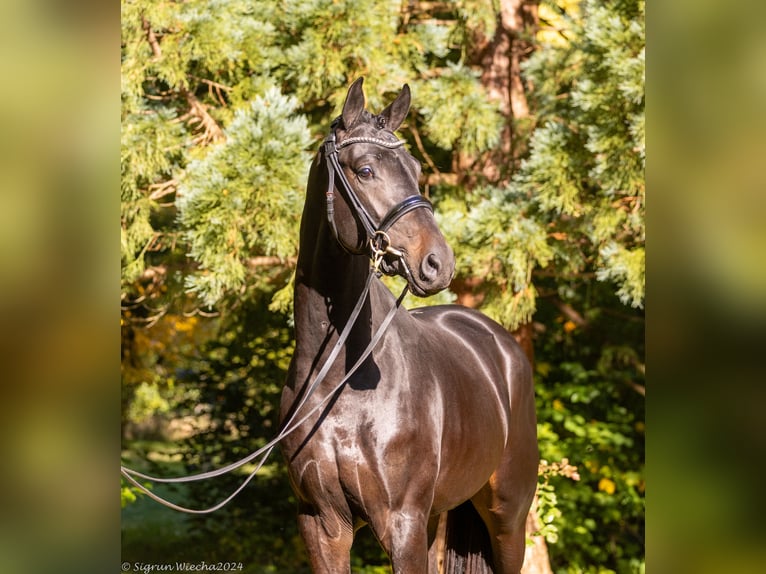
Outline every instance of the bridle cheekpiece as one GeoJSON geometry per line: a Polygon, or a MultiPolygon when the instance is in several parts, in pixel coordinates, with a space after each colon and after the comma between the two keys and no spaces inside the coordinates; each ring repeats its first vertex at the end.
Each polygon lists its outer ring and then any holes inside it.
{"type": "Polygon", "coordinates": [[[367,245],[370,250],[369,255],[376,271],[384,255],[390,254],[403,261],[403,253],[391,245],[391,241],[387,231],[404,215],[418,208],[426,208],[433,212],[432,203],[420,194],[409,196],[389,210],[377,225],[360,200],[342,169],[339,160],[339,151],[348,146],[359,143],[373,144],[389,149],[397,149],[406,142],[398,139],[394,141],[365,136],[347,138],[338,144],[336,138],[336,129],[340,122],[340,116],[331,125],[330,133],[324,141],[323,150],[328,172],[328,185],[326,193],[327,219],[333,234],[338,242],[345,250],[355,254],[361,254],[361,251],[352,251],[340,240],[334,216],[334,201],[336,185],[335,179],[337,175],[339,190],[343,193],[357,220],[365,230],[367,237],[367,245]]]}

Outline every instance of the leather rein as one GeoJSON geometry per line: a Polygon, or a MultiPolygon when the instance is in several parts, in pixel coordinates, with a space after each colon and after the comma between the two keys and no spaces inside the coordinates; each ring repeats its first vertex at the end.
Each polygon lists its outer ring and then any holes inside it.
{"type": "Polygon", "coordinates": [[[406,285],[360,357],[344,376],[324,398],[298,420],[299,412],[326,377],[348,338],[366,302],[373,279],[377,276],[381,261],[385,255],[391,255],[399,259],[406,273],[410,274],[403,252],[393,247],[387,232],[402,216],[417,208],[427,208],[433,212],[433,207],[429,200],[419,194],[410,196],[390,209],[377,226],[358,197],[341,167],[338,157],[342,148],[358,143],[374,144],[390,149],[398,148],[404,144],[403,140],[390,141],[368,137],[349,137],[337,145],[335,131],[340,118],[332,123],[330,133],[322,145],[328,172],[328,187],[326,194],[328,222],[334,236],[343,249],[357,255],[362,252],[350,251],[339,238],[334,217],[335,176],[340,183],[339,188],[366,232],[370,251],[371,266],[365,285],[345,326],[324,364],[276,437],[262,447],[240,460],[216,470],[181,477],[169,478],[155,477],[131,469],[121,465],[121,473],[125,479],[152,499],[172,509],[192,514],[209,514],[223,507],[245,488],[264,464],[278,443],[295,430],[328,402],[347,382],[370,355],[392,321],[408,290],[406,285]],[[236,490],[221,502],[207,509],[192,509],[175,504],[154,493],[137,480],[141,479],[161,483],[181,483],[205,480],[226,474],[256,460],[256,466],[236,490]]]}

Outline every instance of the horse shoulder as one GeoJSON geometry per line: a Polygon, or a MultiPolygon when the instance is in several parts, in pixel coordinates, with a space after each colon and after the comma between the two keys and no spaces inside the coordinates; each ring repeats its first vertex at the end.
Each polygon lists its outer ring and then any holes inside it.
{"type": "Polygon", "coordinates": [[[414,309],[410,313],[423,327],[425,331],[432,333],[434,338],[445,345],[469,347],[481,355],[491,355],[497,353],[498,349],[506,353],[516,362],[522,362],[526,361],[523,350],[514,338],[512,334],[495,321],[477,310],[458,305],[441,305],[414,309]]]}
{"type": "Polygon", "coordinates": [[[433,361],[443,371],[454,371],[460,374],[460,385],[470,385],[472,392],[478,392],[482,389],[493,389],[499,400],[507,405],[528,403],[533,394],[532,370],[525,353],[512,334],[495,321],[478,311],[458,305],[444,305],[416,309],[410,312],[414,319],[419,322],[425,335],[422,344],[429,345],[431,352],[439,355],[439,360],[433,361]],[[480,373],[487,376],[481,378],[480,373]],[[466,372],[472,376],[466,377],[466,372]]]}

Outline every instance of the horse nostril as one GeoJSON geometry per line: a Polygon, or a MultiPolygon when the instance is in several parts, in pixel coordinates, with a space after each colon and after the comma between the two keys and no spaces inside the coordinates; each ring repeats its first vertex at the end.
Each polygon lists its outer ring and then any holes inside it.
{"type": "Polygon", "coordinates": [[[430,281],[436,279],[441,268],[441,263],[438,257],[435,253],[429,253],[424,259],[421,265],[421,274],[423,279],[430,281]]]}

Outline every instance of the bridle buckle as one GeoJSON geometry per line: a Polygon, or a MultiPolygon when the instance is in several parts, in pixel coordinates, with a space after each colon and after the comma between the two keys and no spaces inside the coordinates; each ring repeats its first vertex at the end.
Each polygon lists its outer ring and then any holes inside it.
{"type": "Polygon", "coordinates": [[[369,240],[371,254],[372,268],[377,272],[381,262],[386,255],[392,255],[400,259],[404,257],[404,253],[400,250],[395,248],[391,245],[391,241],[390,237],[385,231],[377,230],[369,240]]]}

